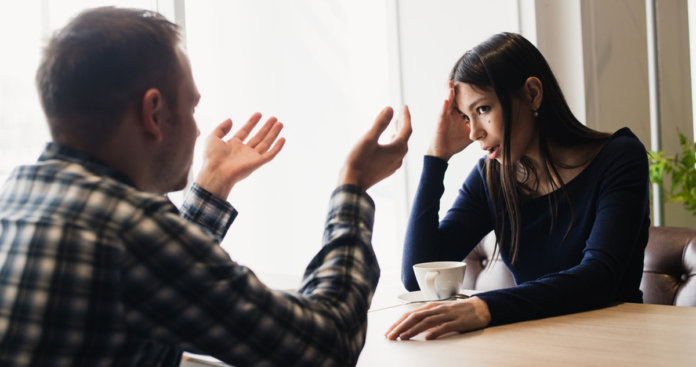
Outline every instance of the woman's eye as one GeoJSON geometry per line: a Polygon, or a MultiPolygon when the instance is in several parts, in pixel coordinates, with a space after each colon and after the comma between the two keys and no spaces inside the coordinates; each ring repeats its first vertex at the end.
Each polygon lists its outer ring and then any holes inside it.
{"type": "Polygon", "coordinates": [[[477,113],[482,114],[484,114],[490,111],[490,106],[481,106],[477,108],[477,113]]]}
{"type": "Polygon", "coordinates": [[[471,121],[470,120],[469,117],[465,114],[462,113],[460,114],[461,116],[467,124],[471,121]]]}

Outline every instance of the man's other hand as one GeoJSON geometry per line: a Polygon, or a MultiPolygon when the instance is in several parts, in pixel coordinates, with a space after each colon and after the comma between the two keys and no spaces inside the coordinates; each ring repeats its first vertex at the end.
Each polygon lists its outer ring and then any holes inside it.
{"type": "Polygon", "coordinates": [[[393,116],[393,111],[389,106],[382,110],[371,128],[351,151],[340,174],[340,183],[357,185],[365,190],[395,172],[401,165],[408,148],[407,143],[412,131],[410,113],[408,107],[404,105],[403,112],[403,123],[399,118],[396,123],[398,131],[389,144],[378,144],[379,138],[388,126],[393,116]]]}

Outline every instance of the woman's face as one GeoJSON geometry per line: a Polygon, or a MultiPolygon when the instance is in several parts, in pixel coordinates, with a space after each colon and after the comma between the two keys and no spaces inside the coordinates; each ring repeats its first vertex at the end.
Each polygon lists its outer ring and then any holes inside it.
{"type": "MultiPolygon", "coordinates": [[[[465,83],[455,83],[455,95],[456,107],[463,116],[470,129],[470,140],[478,142],[483,150],[487,151],[487,159],[495,159],[502,164],[503,158],[503,148],[504,126],[502,106],[496,94],[492,88],[482,88],[465,83]]],[[[521,98],[513,96],[511,106],[510,157],[513,163],[519,161],[524,155],[533,159],[537,157],[537,136],[535,132],[535,123],[532,109],[523,102],[521,98]]]]}

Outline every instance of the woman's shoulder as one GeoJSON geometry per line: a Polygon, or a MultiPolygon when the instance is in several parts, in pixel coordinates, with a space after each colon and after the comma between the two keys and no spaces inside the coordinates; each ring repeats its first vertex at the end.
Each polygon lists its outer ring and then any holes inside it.
{"type": "Polygon", "coordinates": [[[637,163],[642,166],[648,164],[648,153],[644,145],[636,135],[629,129],[629,128],[625,127],[618,130],[610,136],[603,146],[599,153],[593,161],[595,166],[607,174],[607,170],[612,171],[621,169],[621,167],[632,166],[637,163]]]}
{"type": "Polygon", "coordinates": [[[623,127],[612,134],[603,145],[597,157],[601,160],[609,160],[614,162],[618,161],[639,159],[647,161],[647,151],[644,145],[636,135],[627,127],[623,127]]]}
{"type": "Polygon", "coordinates": [[[619,149],[623,150],[626,149],[637,150],[645,154],[647,151],[644,145],[636,135],[627,127],[623,127],[611,135],[605,145],[605,149],[619,149]]]}

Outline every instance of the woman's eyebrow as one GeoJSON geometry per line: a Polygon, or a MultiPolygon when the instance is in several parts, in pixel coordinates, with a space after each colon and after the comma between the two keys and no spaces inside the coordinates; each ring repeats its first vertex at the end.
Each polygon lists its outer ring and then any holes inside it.
{"type": "Polygon", "coordinates": [[[470,110],[474,108],[474,106],[480,102],[482,100],[486,98],[487,97],[483,96],[475,100],[470,104],[468,108],[470,109],[470,110]]]}

